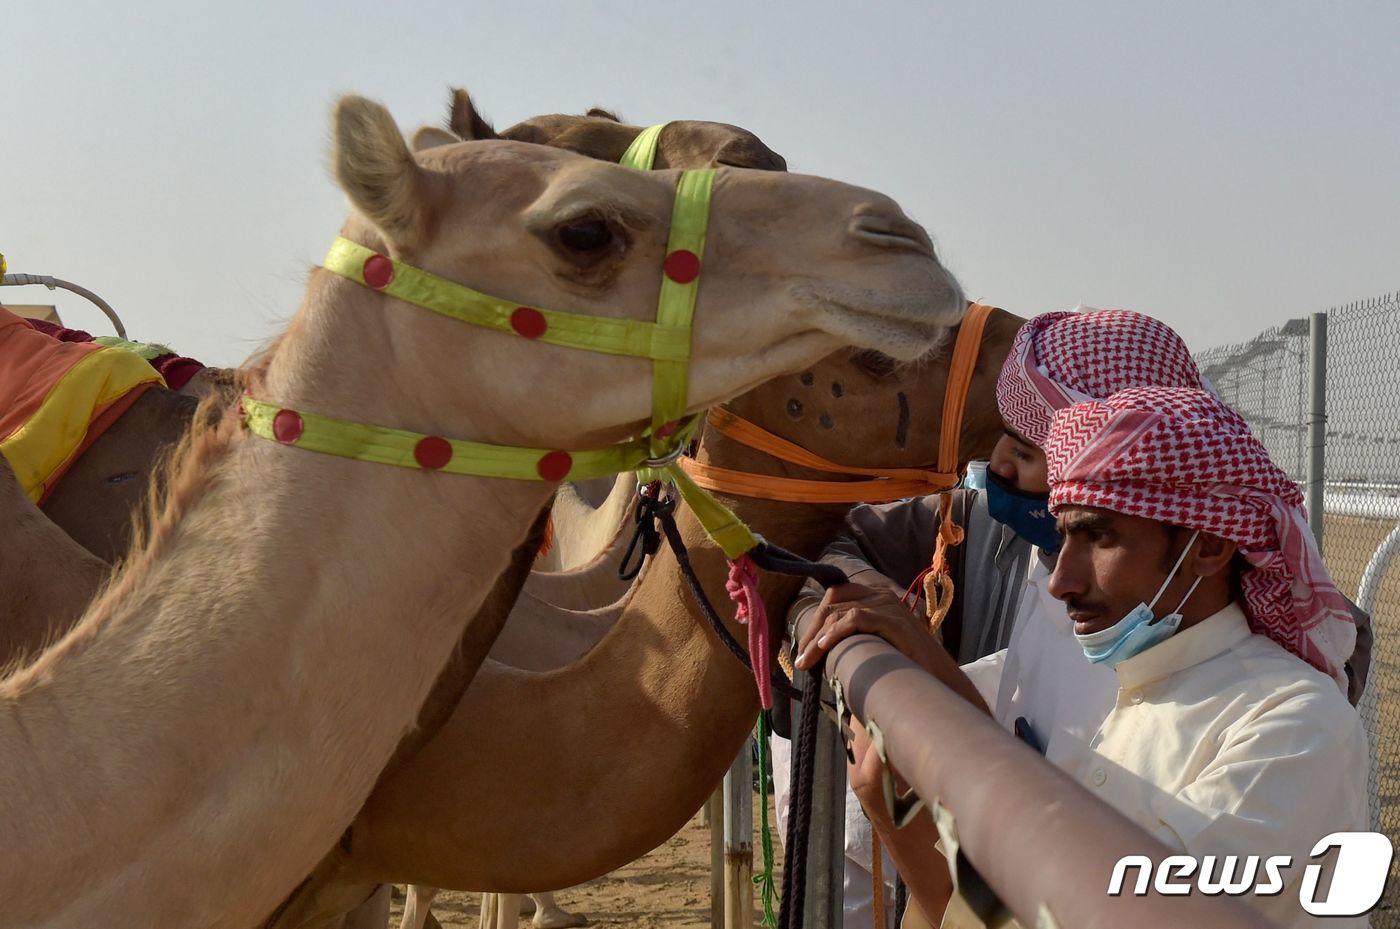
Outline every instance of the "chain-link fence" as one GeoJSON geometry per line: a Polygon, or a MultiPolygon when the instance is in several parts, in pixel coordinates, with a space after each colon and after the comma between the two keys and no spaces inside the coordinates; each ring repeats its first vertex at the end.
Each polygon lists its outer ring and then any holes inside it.
{"type": "MultiPolygon", "coordinates": [[[[1400,565],[1388,572],[1391,556],[1400,553],[1400,292],[1330,310],[1326,321],[1324,561],[1341,590],[1372,614],[1375,638],[1370,680],[1360,708],[1374,756],[1369,779],[1373,823],[1400,846],[1400,565]]],[[[1224,400],[1240,412],[1280,466],[1301,483],[1306,480],[1310,449],[1310,324],[1306,317],[1267,331],[1247,343],[1210,349],[1197,355],[1198,364],[1224,400]]],[[[1385,898],[1371,917],[1375,929],[1400,929],[1400,882],[1394,862],[1385,898]]]]}

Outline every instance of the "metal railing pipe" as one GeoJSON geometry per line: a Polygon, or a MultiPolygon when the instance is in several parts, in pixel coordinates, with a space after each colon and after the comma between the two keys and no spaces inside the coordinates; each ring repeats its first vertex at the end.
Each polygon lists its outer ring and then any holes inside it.
{"type": "Polygon", "coordinates": [[[858,720],[875,720],[883,731],[891,764],[924,799],[940,801],[955,817],[962,852],[1023,926],[1047,925],[1040,916],[1043,905],[1062,929],[1178,929],[1182,926],[1210,926],[1214,929],[1266,929],[1271,923],[1239,901],[1221,897],[1161,895],[1109,896],[1107,890],[1116,863],[1125,856],[1145,856],[1158,863],[1173,852],[1000,728],[997,724],[882,640],[862,634],[837,643],[827,658],[827,673],[842,681],[847,702],[858,720]]]}

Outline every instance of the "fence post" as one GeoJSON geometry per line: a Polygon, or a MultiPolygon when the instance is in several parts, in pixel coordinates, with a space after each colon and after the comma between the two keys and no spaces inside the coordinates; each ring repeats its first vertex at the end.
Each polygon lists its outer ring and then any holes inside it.
{"type": "MultiPolygon", "coordinates": [[[[804,903],[804,925],[816,927],[839,927],[843,918],[845,863],[846,760],[844,743],[836,725],[823,715],[816,728],[813,774],[813,803],[808,848],[806,892],[804,903]]],[[[834,699],[830,683],[823,679],[820,697],[827,703],[834,699]]]]}
{"type": "Polygon", "coordinates": [[[750,740],[745,740],[743,747],[724,778],[724,873],[725,929],[752,929],[754,908],[753,861],[753,765],[750,740]]]}
{"type": "Polygon", "coordinates": [[[1307,517],[1321,554],[1323,546],[1324,524],[1324,499],[1326,420],[1327,313],[1317,312],[1311,315],[1310,340],[1310,377],[1311,383],[1309,413],[1310,439],[1306,495],[1307,517]]]}
{"type": "Polygon", "coordinates": [[[723,929],[725,908],[724,857],[724,829],[725,787],[722,781],[715,789],[706,804],[706,816],[710,837],[711,866],[710,871],[710,929],[723,929]]]}

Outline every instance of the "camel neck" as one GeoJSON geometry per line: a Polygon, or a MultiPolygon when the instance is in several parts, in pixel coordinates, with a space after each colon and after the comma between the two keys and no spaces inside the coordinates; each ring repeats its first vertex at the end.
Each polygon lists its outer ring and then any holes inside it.
{"type": "MultiPolygon", "coordinates": [[[[240,926],[255,924],[313,867],[360,806],[463,629],[552,490],[552,485],[430,474],[306,452],[249,436],[228,416],[173,482],[179,508],[68,636],[0,689],[0,757],[6,760],[0,802],[0,833],[27,851],[0,875],[0,894],[14,923],[51,925],[240,926]],[[66,875],[63,894],[33,894],[57,875],[66,875]],[[161,874],[159,894],[132,874],[161,874]],[[269,836],[279,844],[278,855],[266,854],[269,836]]],[[[289,396],[320,396],[329,360],[316,346],[334,344],[333,331],[311,341],[295,326],[273,360],[267,381],[289,396]]]]}
{"type": "MultiPolygon", "coordinates": [[[[704,801],[742,744],[759,710],[753,677],[716,639],[686,587],[673,555],[664,545],[645,569],[615,626],[584,657],[559,670],[530,673],[487,661],[433,741],[376,789],[354,826],[352,851],[342,876],[349,880],[381,878],[390,873],[435,886],[488,886],[519,893],[550,886],[565,886],[632,860],[668,837],[704,801]],[[470,758],[437,747],[464,744],[463,739],[482,748],[470,758]],[[587,785],[585,793],[558,790],[560,771],[569,771],[568,784],[587,785]],[[529,849],[507,860],[489,851],[500,847],[523,848],[529,849]],[[617,753],[648,760],[645,764],[618,765],[617,753]],[[482,726],[482,720],[507,720],[512,727],[482,726]],[[540,821],[553,824],[548,837],[535,827],[540,821]],[[490,817],[468,813],[491,809],[490,817]]],[[[754,529],[806,557],[815,557],[840,524],[846,505],[816,507],[744,498],[725,500],[754,529]]],[[[684,509],[676,517],[700,580],[722,616],[733,617],[726,590],[727,560],[684,509]]],[[[814,476],[710,433],[701,444],[697,457],[715,465],[802,477],[814,476]]],[[[801,580],[765,574],[759,583],[770,621],[776,626],[801,580]]],[[[729,619],[731,630],[742,638],[742,628],[729,619]]]]}

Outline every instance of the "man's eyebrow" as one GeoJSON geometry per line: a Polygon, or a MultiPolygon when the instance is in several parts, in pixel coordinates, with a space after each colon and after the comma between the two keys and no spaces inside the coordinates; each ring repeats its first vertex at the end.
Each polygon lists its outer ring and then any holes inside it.
{"type": "Polygon", "coordinates": [[[1112,522],[1108,514],[1091,512],[1080,512],[1063,515],[1059,522],[1061,531],[1066,533],[1093,530],[1102,530],[1110,527],[1112,522]]]}
{"type": "Polygon", "coordinates": [[[1004,434],[1015,441],[1032,448],[1037,447],[1030,440],[1021,435],[1009,426],[1004,426],[1004,434]]]}

